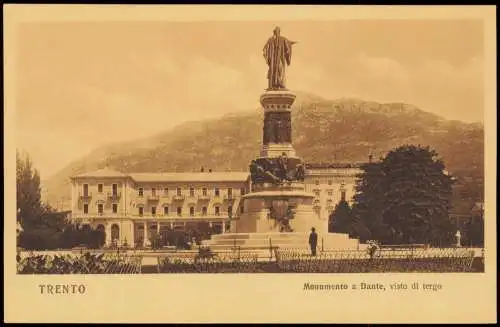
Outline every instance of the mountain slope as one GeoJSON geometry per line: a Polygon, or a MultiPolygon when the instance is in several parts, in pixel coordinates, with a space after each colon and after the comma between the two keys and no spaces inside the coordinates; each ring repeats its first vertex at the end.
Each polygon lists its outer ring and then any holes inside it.
{"type": "MultiPolygon", "coordinates": [[[[449,171],[458,175],[472,178],[482,185],[484,152],[484,133],[482,124],[468,124],[456,121],[449,121],[406,104],[398,103],[383,104],[353,99],[327,100],[309,93],[298,93],[292,114],[293,142],[298,155],[307,162],[366,161],[370,152],[377,158],[386,154],[390,149],[403,144],[416,144],[429,145],[441,155],[449,171]]],[[[44,183],[48,191],[47,200],[51,202],[69,198],[69,176],[101,168],[107,165],[111,168],[125,172],[193,171],[203,167],[215,170],[247,170],[249,161],[258,155],[262,136],[262,111],[254,111],[232,114],[213,120],[189,122],[146,139],[110,145],[97,149],[87,156],[71,164],[44,183]]]]}

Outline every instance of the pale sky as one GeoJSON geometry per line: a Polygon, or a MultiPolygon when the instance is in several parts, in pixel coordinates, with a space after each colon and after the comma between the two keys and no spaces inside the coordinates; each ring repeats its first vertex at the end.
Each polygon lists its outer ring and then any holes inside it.
{"type": "Polygon", "coordinates": [[[72,161],[105,144],[150,136],[186,121],[217,117],[227,113],[257,109],[259,96],[267,86],[267,68],[261,51],[275,25],[280,25],[283,36],[299,42],[294,46],[291,65],[287,72],[288,88],[313,93],[329,99],[349,97],[382,102],[405,102],[448,119],[455,119],[467,122],[483,122],[483,34],[481,21],[442,20],[438,21],[381,20],[365,21],[346,20],[326,22],[152,22],[32,23],[24,25],[17,36],[18,92],[16,102],[18,147],[27,150],[44,180],[72,161]]]}

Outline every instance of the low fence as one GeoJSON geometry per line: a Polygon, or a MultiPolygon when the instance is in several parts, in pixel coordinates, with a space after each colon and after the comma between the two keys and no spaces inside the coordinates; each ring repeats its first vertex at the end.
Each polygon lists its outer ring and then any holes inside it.
{"type": "Polygon", "coordinates": [[[33,254],[18,258],[17,269],[17,274],[139,274],[141,271],[142,259],[142,255],[131,255],[123,253],[92,253],[88,252],[82,255],[68,254],[33,254]]]}
{"type": "Polygon", "coordinates": [[[278,249],[276,252],[276,262],[281,272],[286,272],[311,273],[315,272],[342,273],[387,272],[464,272],[471,271],[474,254],[474,250],[464,249],[383,249],[378,251],[371,257],[366,251],[352,250],[318,252],[317,256],[311,256],[309,252],[304,250],[284,249],[278,249]]]}
{"type": "MultiPolygon", "coordinates": [[[[151,272],[164,273],[265,273],[269,272],[308,273],[354,273],[373,272],[377,273],[392,272],[467,272],[484,270],[483,258],[478,257],[474,268],[473,263],[476,250],[460,248],[440,249],[418,249],[386,248],[378,249],[371,257],[367,250],[342,250],[320,251],[313,257],[308,249],[287,249],[273,248],[275,260],[270,260],[269,256],[252,250],[244,251],[240,249],[231,251],[210,251],[202,253],[192,251],[186,252],[163,252],[151,257],[151,272]]],[[[30,253],[19,256],[17,269],[19,274],[141,274],[142,259],[148,257],[148,253],[138,252],[87,252],[83,254],[73,253],[30,253]]]]}

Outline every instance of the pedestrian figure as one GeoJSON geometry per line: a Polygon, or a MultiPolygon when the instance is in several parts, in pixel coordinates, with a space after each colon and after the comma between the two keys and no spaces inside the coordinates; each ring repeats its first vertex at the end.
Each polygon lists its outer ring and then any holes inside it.
{"type": "Polygon", "coordinates": [[[316,234],[315,229],[314,226],[311,230],[311,232],[309,238],[309,244],[311,248],[311,254],[312,256],[316,256],[317,237],[317,232],[316,234]]]}

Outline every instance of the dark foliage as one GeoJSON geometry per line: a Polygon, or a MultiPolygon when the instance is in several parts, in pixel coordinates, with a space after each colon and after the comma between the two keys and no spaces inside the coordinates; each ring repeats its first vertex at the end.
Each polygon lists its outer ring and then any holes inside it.
{"type": "Polygon", "coordinates": [[[361,238],[369,238],[378,240],[383,243],[400,244],[422,243],[443,246],[452,244],[454,237],[454,227],[449,217],[449,211],[451,204],[451,192],[452,178],[445,173],[445,167],[436,152],[427,147],[405,145],[392,150],[381,162],[367,164],[357,186],[357,192],[354,198],[353,212],[356,221],[364,226],[370,233],[361,238]]]}

